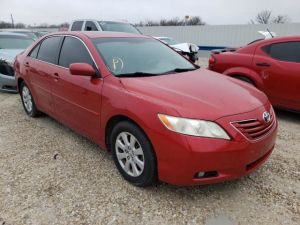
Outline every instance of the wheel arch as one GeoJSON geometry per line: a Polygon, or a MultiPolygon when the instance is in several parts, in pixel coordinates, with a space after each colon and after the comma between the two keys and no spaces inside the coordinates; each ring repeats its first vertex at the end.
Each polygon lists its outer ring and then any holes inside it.
{"type": "Polygon", "coordinates": [[[253,82],[256,87],[260,89],[262,89],[263,85],[263,81],[259,74],[252,70],[248,68],[241,67],[237,67],[233,68],[230,68],[223,73],[231,77],[244,77],[248,79],[253,82]]]}
{"type": "Polygon", "coordinates": [[[17,89],[19,93],[20,90],[20,86],[22,82],[25,82],[23,78],[19,77],[21,78],[18,78],[17,83],[17,89]]]}
{"type": "MultiPolygon", "coordinates": [[[[146,133],[142,126],[133,119],[126,115],[118,114],[119,115],[114,115],[108,119],[105,125],[105,144],[108,151],[110,151],[110,145],[109,140],[111,132],[115,125],[123,121],[127,121],[132,123],[138,127],[145,135],[152,145],[151,139],[149,137],[146,133]]],[[[154,153],[155,153],[153,146],[152,146],[154,153]]],[[[155,156],[156,158],[156,153],[155,156]]]]}

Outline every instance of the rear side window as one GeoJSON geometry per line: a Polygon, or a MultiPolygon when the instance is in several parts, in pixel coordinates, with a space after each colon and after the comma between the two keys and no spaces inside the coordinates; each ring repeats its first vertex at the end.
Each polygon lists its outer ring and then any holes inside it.
{"type": "Polygon", "coordinates": [[[264,51],[273,58],[276,59],[283,61],[296,62],[300,63],[300,42],[283,42],[285,43],[280,43],[272,44],[268,46],[265,46],[261,49],[264,51]]]}
{"type": "Polygon", "coordinates": [[[81,31],[83,23],[83,21],[77,21],[73,23],[71,29],[71,31],[81,31]]]}
{"type": "Polygon", "coordinates": [[[90,21],[86,21],[85,26],[85,31],[97,31],[98,30],[95,24],[93,23],[95,22],[90,21]]]}
{"type": "Polygon", "coordinates": [[[29,55],[29,56],[33,58],[37,58],[37,55],[39,50],[40,44],[38,44],[38,45],[34,47],[34,48],[29,55]]]}
{"type": "Polygon", "coordinates": [[[60,46],[61,37],[50,37],[46,39],[41,43],[40,49],[39,49],[37,58],[40,60],[51,63],[56,64],[56,59],[57,59],[59,44],[60,46]]]}
{"type": "Polygon", "coordinates": [[[81,41],[76,38],[70,37],[65,37],[61,50],[60,56],[59,59],[59,64],[60,66],[68,68],[70,64],[75,63],[87,63],[93,66],[94,65],[90,55],[88,51],[81,41]]]}

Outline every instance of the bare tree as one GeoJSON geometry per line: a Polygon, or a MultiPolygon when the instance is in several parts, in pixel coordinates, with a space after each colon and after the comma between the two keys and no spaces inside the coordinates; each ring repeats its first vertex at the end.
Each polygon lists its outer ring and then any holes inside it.
{"type": "Polygon", "coordinates": [[[181,19],[178,17],[177,17],[170,19],[161,19],[159,22],[150,20],[143,22],[142,21],[136,24],[136,26],[181,26],[185,25],[189,26],[198,25],[205,25],[205,22],[198,16],[194,16],[196,17],[188,17],[188,20],[187,18],[181,19]]]}
{"type": "Polygon", "coordinates": [[[200,18],[202,17],[196,16],[192,17],[190,17],[188,21],[187,19],[186,25],[190,26],[197,25],[205,25],[205,22],[200,18]]]}
{"type": "Polygon", "coordinates": [[[250,23],[253,24],[257,23],[260,24],[268,24],[273,23],[277,24],[290,22],[289,21],[289,17],[284,15],[278,15],[274,17],[272,17],[272,11],[268,10],[264,10],[257,14],[254,20],[250,20],[250,23]]]}
{"type": "Polygon", "coordinates": [[[265,10],[257,14],[256,18],[255,19],[256,22],[260,24],[268,24],[270,21],[272,12],[268,10],[265,10]]]}
{"type": "Polygon", "coordinates": [[[288,23],[289,22],[289,18],[287,16],[283,15],[278,15],[272,19],[272,22],[278,24],[288,23]]]}

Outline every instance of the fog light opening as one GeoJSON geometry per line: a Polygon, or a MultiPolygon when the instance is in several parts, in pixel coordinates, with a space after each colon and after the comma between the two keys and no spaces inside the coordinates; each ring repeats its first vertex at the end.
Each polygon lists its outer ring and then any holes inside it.
{"type": "Polygon", "coordinates": [[[203,172],[205,171],[199,171],[201,172],[197,172],[194,177],[197,179],[201,179],[206,178],[216,177],[218,176],[218,172],[216,171],[209,171],[203,172]]]}

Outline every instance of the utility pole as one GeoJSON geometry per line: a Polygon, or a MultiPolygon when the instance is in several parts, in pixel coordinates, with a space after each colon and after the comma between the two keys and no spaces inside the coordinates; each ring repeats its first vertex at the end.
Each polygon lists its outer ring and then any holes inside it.
{"type": "Polygon", "coordinates": [[[14,21],[12,13],[11,16],[12,28],[14,28],[14,21]]]}

